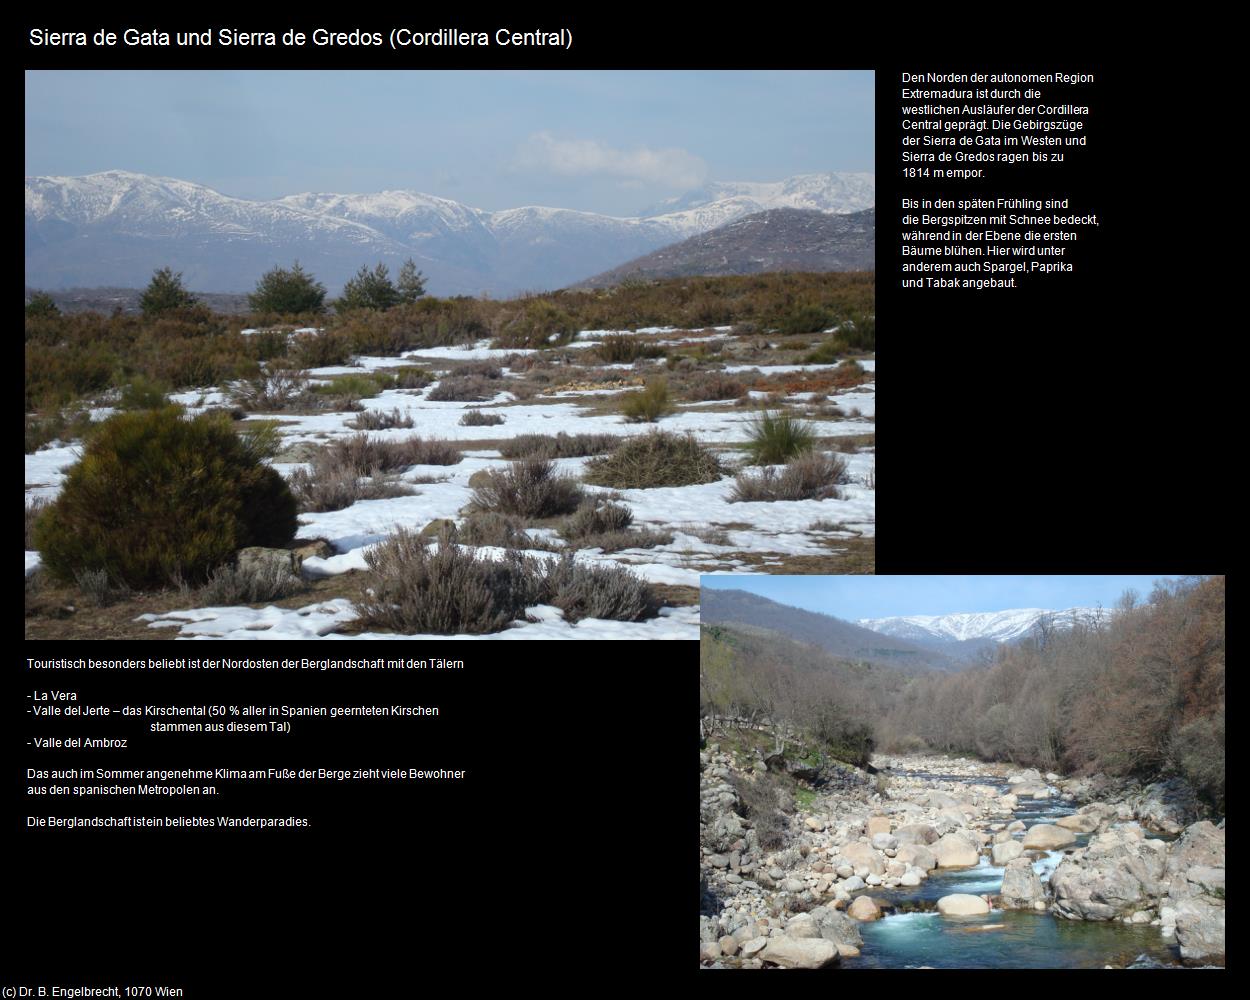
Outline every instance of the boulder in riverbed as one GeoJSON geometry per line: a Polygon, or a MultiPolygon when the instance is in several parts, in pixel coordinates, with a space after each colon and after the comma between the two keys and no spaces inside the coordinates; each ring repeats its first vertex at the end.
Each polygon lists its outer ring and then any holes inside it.
{"type": "Polygon", "coordinates": [[[873,899],[867,896],[860,896],[853,901],[847,911],[852,918],[865,922],[878,920],[882,915],[881,911],[873,899]]]}
{"type": "Polygon", "coordinates": [[[891,824],[889,817],[881,816],[870,816],[866,822],[866,834],[871,839],[877,835],[883,833],[887,834],[890,832],[891,824]]]}
{"type": "Polygon", "coordinates": [[[787,968],[804,968],[811,969],[824,968],[837,963],[839,959],[838,951],[833,942],[820,938],[804,938],[794,939],[783,935],[769,939],[767,944],[760,954],[760,958],[765,962],[787,968]]]}
{"type": "Polygon", "coordinates": [[[1182,957],[1188,959],[1223,960],[1225,949],[1225,916],[1223,903],[1203,897],[1181,900],[1176,906],[1175,931],[1182,957]]]}
{"type": "Polygon", "coordinates": [[[898,848],[896,854],[896,860],[927,871],[937,867],[937,858],[929,847],[918,845],[903,845],[898,848]]]}
{"type": "Polygon", "coordinates": [[[1022,845],[1013,839],[993,845],[991,857],[994,866],[1004,866],[1009,862],[1022,856],[1024,849],[1022,845]]]}
{"type": "Polygon", "coordinates": [[[931,845],[930,849],[936,858],[938,867],[962,867],[973,866],[978,863],[979,853],[975,847],[962,837],[955,834],[947,834],[931,845]]]}
{"type": "Polygon", "coordinates": [[[1091,833],[1098,829],[1099,821],[1095,815],[1078,813],[1058,818],[1055,822],[1056,826],[1079,833],[1091,833]]]}
{"type": "Polygon", "coordinates": [[[1009,862],[1006,866],[1000,896],[1002,909],[1034,909],[1037,902],[1045,900],[1045,890],[1029,859],[1021,857],[1009,862]]]}
{"type": "Polygon", "coordinates": [[[933,844],[939,837],[939,833],[929,824],[909,824],[900,827],[893,833],[899,845],[911,844],[926,845],[933,844]]]}
{"type": "Polygon", "coordinates": [[[1054,850],[1075,844],[1075,835],[1070,831],[1051,824],[1039,824],[1028,829],[1022,843],[1024,849],[1054,850]]]}
{"type": "Polygon", "coordinates": [[[841,847],[841,855],[852,864],[857,873],[866,868],[865,874],[871,874],[882,875],[885,870],[885,864],[880,854],[871,845],[860,843],[855,843],[841,847]]]}
{"type": "Polygon", "coordinates": [[[938,911],[945,916],[971,916],[984,915],[990,913],[990,906],[980,896],[969,894],[951,894],[938,900],[938,911]]]}

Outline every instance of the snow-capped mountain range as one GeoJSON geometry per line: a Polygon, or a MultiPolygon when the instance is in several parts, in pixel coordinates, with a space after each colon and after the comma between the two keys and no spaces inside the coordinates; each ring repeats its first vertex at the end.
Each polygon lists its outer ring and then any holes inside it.
{"type": "Polygon", "coordinates": [[[760,211],[787,206],[843,215],[875,206],[875,175],[827,173],[802,175],[775,182],[713,183],[636,217],[622,218],[558,208],[529,206],[490,212],[412,190],[365,194],[303,193],[264,202],[233,198],[192,182],[121,171],[109,171],[80,177],[27,177],[25,185],[26,285],[50,289],[83,286],[143,287],[157,267],[170,266],[181,272],[188,287],[203,291],[249,291],[264,271],[297,259],[334,293],[363,265],[384,261],[395,270],[409,256],[418,262],[432,294],[503,294],[563,287],[652,251],[760,211]]]}
{"type": "Polygon", "coordinates": [[[1072,608],[1060,611],[1041,609],[1017,609],[993,612],[958,613],[936,616],[905,616],[858,620],[856,624],[886,635],[911,641],[934,640],[961,642],[984,640],[1000,643],[1016,641],[1029,635],[1039,620],[1045,617],[1058,629],[1071,628],[1076,621],[1091,622],[1106,621],[1111,612],[1101,608],[1072,608]]]}

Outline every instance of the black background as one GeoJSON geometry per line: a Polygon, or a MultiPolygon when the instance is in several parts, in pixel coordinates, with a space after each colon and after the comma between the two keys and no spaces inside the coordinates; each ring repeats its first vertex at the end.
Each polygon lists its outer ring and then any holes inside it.
{"type": "MultiPolygon", "coordinates": [[[[26,67],[829,69],[877,70],[878,314],[885,365],[878,568],[883,573],[1222,572],[1229,516],[1228,347],[1236,321],[1219,316],[1235,273],[1214,235],[1228,219],[1194,30],[1126,25],[1104,33],[1053,9],[1033,23],[881,15],[877,20],[830,10],[815,19],[784,10],[743,20],[709,11],[689,26],[632,8],[616,18],[583,14],[498,19],[520,29],[539,22],[573,25],[576,51],[429,49],[414,53],[117,51],[106,54],[22,48],[26,67]],[[1006,291],[906,293],[898,289],[898,73],[911,70],[1094,71],[1089,150],[1055,182],[1078,211],[1098,211],[1103,225],[1081,248],[1081,271],[1006,291]]],[[[355,788],[320,787],[309,831],[30,835],[13,820],[28,813],[25,801],[7,806],[6,908],[17,926],[4,965],[17,977],[146,982],[165,972],[191,996],[252,996],[262,983],[300,995],[375,995],[382,982],[413,992],[437,975],[557,985],[639,985],[693,975],[694,644],[482,643],[436,653],[470,661],[465,674],[447,679],[458,709],[433,725],[418,719],[397,749],[383,727],[361,727],[349,745],[322,743],[311,728],[290,751],[315,766],[345,766],[349,757],[445,755],[472,775],[463,785],[423,785],[398,802],[391,786],[363,799],[355,788]]],[[[425,692],[426,677],[367,674],[217,677],[221,696],[281,683],[280,701],[384,700],[383,687],[425,692]]],[[[29,675],[15,662],[5,714],[8,766],[24,767],[29,675]]],[[[25,655],[121,656],[192,647],[26,643],[25,655]]],[[[290,644],[244,648],[266,656],[325,655],[325,646],[290,644]]],[[[138,684],[140,701],[153,701],[148,677],[94,677],[106,689],[138,684]]],[[[420,27],[474,27],[472,15],[423,17],[420,27]]],[[[262,29],[255,21],[221,15],[196,20],[262,29]]],[[[134,22],[104,15],[83,28],[134,22]]],[[[138,766],[99,755],[90,766],[138,766]]],[[[307,812],[277,798],[273,813],[307,812]]],[[[155,683],[210,683],[169,674],[155,683]]],[[[362,16],[343,30],[391,20],[362,16]]],[[[330,24],[302,14],[290,24],[330,24]]],[[[255,767],[281,764],[268,751],[255,767]]]]}

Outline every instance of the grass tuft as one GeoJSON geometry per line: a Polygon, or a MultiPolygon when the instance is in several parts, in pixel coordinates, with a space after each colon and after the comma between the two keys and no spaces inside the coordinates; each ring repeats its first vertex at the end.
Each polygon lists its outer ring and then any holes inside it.
{"type": "Polygon", "coordinates": [[[716,481],[726,472],[715,455],[698,443],[692,434],[680,435],[657,430],[630,438],[608,456],[593,459],[586,463],[584,478],[587,483],[619,489],[647,488],[667,486],[682,486],[716,481]]]}
{"type": "Polygon", "coordinates": [[[776,413],[764,410],[752,420],[749,430],[750,439],[747,446],[751,464],[762,465],[774,465],[783,463],[795,456],[812,448],[817,436],[812,426],[787,413],[776,413]]]}
{"type": "Polygon", "coordinates": [[[489,470],[486,481],[475,489],[471,501],[471,509],[538,518],[568,513],[576,509],[582,498],[582,488],[574,478],[557,474],[555,463],[548,461],[528,459],[514,462],[505,470],[489,470]]]}
{"type": "Polygon", "coordinates": [[[735,488],[730,497],[730,502],[747,501],[767,501],[812,499],[819,500],[841,498],[837,486],[848,482],[846,461],[839,456],[813,452],[808,452],[791,459],[780,473],[770,466],[754,477],[743,472],[737,476],[735,488]]]}

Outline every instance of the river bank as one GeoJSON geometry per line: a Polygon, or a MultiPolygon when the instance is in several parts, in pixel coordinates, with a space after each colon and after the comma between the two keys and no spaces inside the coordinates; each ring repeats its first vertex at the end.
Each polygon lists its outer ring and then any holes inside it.
{"type": "Polygon", "coordinates": [[[1224,825],[1199,820],[1199,804],[1176,782],[1142,786],[1101,776],[1074,778],[961,758],[879,755],[871,761],[875,776],[829,763],[770,754],[731,738],[702,750],[700,959],[705,967],[827,967],[1090,968],[1224,963],[1224,825]],[[792,812],[770,810],[766,804],[777,794],[794,796],[792,812]]]}

